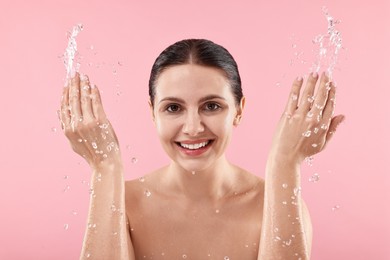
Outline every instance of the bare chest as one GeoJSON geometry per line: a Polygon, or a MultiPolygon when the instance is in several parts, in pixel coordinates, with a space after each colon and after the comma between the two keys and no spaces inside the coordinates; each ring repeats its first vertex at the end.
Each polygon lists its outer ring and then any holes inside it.
{"type": "Polygon", "coordinates": [[[131,230],[131,237],[137,259],[219,259],[223,260],[242,259],[257,259],[262,219],[262,201],[255,203],[256,199],[248,201],[234,201],[220,205],[213,205],[198,203],[192,205],[184,204],[174,200],[159,200],[151,197],[139,202],[129,215],[131,230]]]}

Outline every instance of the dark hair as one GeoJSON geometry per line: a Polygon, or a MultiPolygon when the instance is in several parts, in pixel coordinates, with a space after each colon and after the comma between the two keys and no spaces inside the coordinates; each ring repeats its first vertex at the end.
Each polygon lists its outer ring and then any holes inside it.
{"type": "Polygon", "coordinates": [[[155,89],[156,82],[160,74],[166,69],[175,65],[194,64],[212,67],[220,69],[224,71],[232,89],[233,94],[235,98],[236,103],[239,104],[243,95],[241,85],[241,79],[238,70],[237,64],[231,54],[223,47],[208,40],[202,39],[187,39],[175,43],[166,48],[156,59],[151,71],[149,82],[149,94],[152,105],[154,105],[155,89]]]}

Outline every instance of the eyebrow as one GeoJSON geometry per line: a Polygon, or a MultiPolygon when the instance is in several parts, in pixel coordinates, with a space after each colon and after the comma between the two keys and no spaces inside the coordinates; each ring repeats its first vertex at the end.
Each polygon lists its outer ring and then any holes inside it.
{"type": "MultiPolygon", "coordinates": [[[[226,101],[226,99],[225,98],[218,95],[207,95],[199,100],[199,103],[202,103],[209,100],[216,99],[221,99],[226,101]]],[[[172,101],[180,103],[184,103],[186,102],[182,99],[175,97],[166,97],[159,101],[159,104],[164,101],[172,101]]]]}

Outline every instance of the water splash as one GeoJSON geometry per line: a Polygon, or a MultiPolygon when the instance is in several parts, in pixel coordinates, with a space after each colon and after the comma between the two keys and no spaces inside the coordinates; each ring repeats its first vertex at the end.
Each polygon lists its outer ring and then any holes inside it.
{"type": "Polygon", "coordinates": [[[320,177],[318,173],[314,173],[310,178],[309,181],[315,183],[317,183],[319,181],[320,177]]]}
{"type": "Polygon", "coordinates": [[[334,212],[339,210],[340,208],[340,206],[338,205],[334,205],[336,206],[332,207],[332,211],[334,212]]]}
{"type": "Polygon", "coordinates": [[[68,230],[69,228],[69,224],[64,224],[64,230],[68,230]]]}
{"type": "Polygon", "coordinates": [[[327,28],[327,33],[318,35],[312,40],[313,43],[316,47],[315,53],[316,57],[312,67],[312,71],[318,72],[322,69],[326,69],[330,80],[332,80],[333,74],[334,69],[338,62],[338,58],[342,47],[342,37],[340,32],[336,29],[336,25],[340,23],[340,21],[333,18],[329,13],[327,8],[323,6],[322,10],[327,20],[328,25],[327,28]]]}
{"type": "Polygon", "coordinates": [[[67,79],[71,77],[72,72],[75,72],[79,70],[80,65],[75,58],[77,58],[78,53],[77,50],[77,45],[76,38],[79,33],[83,30],[83,25],[81,24],[77,24],[72,28],[72,32],[69,32],[68,40],[68,44],[64,54],[64,63],[66,70],[66,77],[67,79]],[[75,63],[76,60],[76,65],[75,63]]]}

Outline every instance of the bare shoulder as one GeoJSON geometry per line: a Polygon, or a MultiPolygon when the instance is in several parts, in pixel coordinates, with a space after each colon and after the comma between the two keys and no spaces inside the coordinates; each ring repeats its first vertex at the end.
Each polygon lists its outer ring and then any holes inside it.
{"type": "Polygon", "coordinates": [[[244,169],[237,166],[235,166],[238,172],[240,173],[236,176],[238,176],[237,185],[241,185],[242,190],[254,191],[252,192],[263,194],[264,192],[264,179],[244,169]]]}
{"type": "Polygon", "coordinates": [[[157,185],[155,184],[159,182],[158,178],[160,178],[160,174],[164,169],[166,167],[163,167],[136,179],[126,181],[125,184],[125,191],[126,201],[130,203],[130,201],[134,203],[144,196],[148,197],[149,196],[151,195],[152,190],[157,185]]]}

